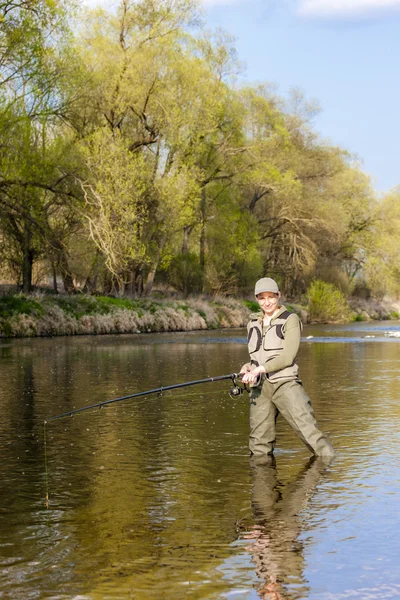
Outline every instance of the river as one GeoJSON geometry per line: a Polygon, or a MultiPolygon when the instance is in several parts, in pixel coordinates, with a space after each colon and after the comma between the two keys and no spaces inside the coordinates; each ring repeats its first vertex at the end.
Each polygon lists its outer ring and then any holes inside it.
{"type": "Polygon", "coordinates": [[[47,418],[84,406],[136,392],[238,371],[247,358],[244,329],[182,333],[40,339],[0,340],[0,467],[1,489],[0,518],[0,598],[70,600],[194,600],[400,599],[400,457],[400,322],[392,321],[334,326],[305,326],[299,357],[301,378],[312,400],[320,428],[328,434],[338,454],[330,465],[310,460],[309,453],[283,420],[279,420],[275,463],[254,466],[248,458],[248,396],[229,397],[230,381],[205,384],[125,401],[44,424],[47,418]]]}

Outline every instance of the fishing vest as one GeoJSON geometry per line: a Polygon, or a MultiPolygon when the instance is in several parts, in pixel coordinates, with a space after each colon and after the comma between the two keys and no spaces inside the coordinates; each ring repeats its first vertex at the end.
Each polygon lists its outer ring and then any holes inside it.
{"type": "MultiPolygon", "coordinates": [[[[286,307],[281,307],[282,311],[272,319],[269,326],[263,329],[262,316],[258,313],[251,316],[247,327],[248,331],[248,348],[251,364],[255,366],[265,365],[269,360],[277,356],[283,349],[283,343],[285,336],[285,326],[289,318],[298,320],[300,328],[301,324],[297,315],[286,310],[286,307]]],[[[281,370],[266,374],[266,378],[273,382],[281,380],[289,380],[298,379],[298,364],[294,361],[291,365],[281,370]]]]}

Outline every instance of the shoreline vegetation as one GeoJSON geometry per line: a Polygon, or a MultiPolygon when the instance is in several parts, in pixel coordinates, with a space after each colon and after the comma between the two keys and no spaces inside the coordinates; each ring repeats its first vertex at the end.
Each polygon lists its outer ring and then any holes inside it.
{"type": "Polygon", "coordinates": [[[88,8],[73,2],[46,0],[7,2],[0,4],[0,337],[15,337],[188,330],[243,326],[252,310],[253,293],[255,281],[266,273],[277,281],[283,295],[306,322],[332,323],[393,317],[399,310],[396,304],[371,299],[400,298],[400,186],[381,196],[355,155],[323,138],[312,124],[320,107],[296,88],[281,96],[270,82],[237,81],[243,67],[230,34],[208,30],[200,0],[120,0],[110,9],[88,8]]]}
{"type": "MultiPolygon", "coordinates": [[[[183,299],[171,297],[156,297],[135,299],[85,295],[55,295],[36,292],[32,294],[7,294],[0,296],[0,338],[45,337],[83,335],[165,332],[175,332],[245,327],[250,314],[258,309],[257,303],[251,300],[220,297],[207,298],[203,296],[195,296],[183,299]]],[[[354,321],[385,320],[398,319],[400,304],[393,301],[354,298],[347,301],[347,311],[332,318],[327,315],[317,314],[310,302],[306,304],[284,301],[287,307],[298,314],[304,323],[342,323],[354,321]]]]}

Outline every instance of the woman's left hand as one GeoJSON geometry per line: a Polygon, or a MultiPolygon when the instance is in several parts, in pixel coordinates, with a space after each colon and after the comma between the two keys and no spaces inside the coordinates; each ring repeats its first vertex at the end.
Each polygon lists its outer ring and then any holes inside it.
{"type": "Polygon", "coordinates": [[[259,366],[243,374],[242,379],[242,383],[254,384],[257,380],[261,374],[265,373],[265,370],[263,366],[259,366]]]}

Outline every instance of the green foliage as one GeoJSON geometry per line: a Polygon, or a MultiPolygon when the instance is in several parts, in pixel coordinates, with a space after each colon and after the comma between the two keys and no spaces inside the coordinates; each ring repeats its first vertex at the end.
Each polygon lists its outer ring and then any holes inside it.
{"type": "Polygon", "coordinates": [[[85,140],[82,146],[82,152],[86,160],[90,181],[82,184],[87,207],[87,216],[91,238],[105,257],[107,266],[111,273],[119,279],[123,276],[130,264],[143,261],[146,253],[146,249],[141,238],[143,227],[148,217],[143,196],[146,192],[146,182],[147,166],[142,156],[131,153],[123,139],[114,137],[109,131],[102,130],[85,140]]]}
{"type": "Polygon", "coordinates": [[[400,243],[400,188],[396,188],[383,199],[376,210],[376,216],[370,236],[364,259],[363,272],[366,285],[369,289],[371,296],[381,301],[386,294],[395,298],[400,298],[400,267],[399,263],[400,243]]]}
{"type": "Polygon", "coordinates": [[[309,317],[311,321],[318,322],[338,322],[350,320],[350,309],[346,299],[341,291],[333,285],[320,280],[315,280],[310,286],[307,291],[309,317]]]}
{"type": "Polygon", "coordinates": [[[44,310],[41,304],[33,299],[24,295],[10,295],[6,296],[0,296],[0,318],[7,318],[16,315],[24,314],[29,315],[37,315],[39,316],[43,314],[44,310]]]}
{"type": "Polygon", "coordinates": [[[333,261],[328,264],[318,265],[316,269],[316,278],[332,284],[342,292],[346,297],[350,297],[354,291],[355,285],[354,279],[346,271],[344,265],[336,264],[333,261]]]}
{"type": "Polygon", "coordinates": [[[104,315],[111,314],[117,309],[131,310],[136,311],[139,315],[143,314],[143,310],[151,310],[155,304],[147,300],[133,300],[126,298],[118,298],[103,296],[93,296],[76,294],[76,295],[45,296],[42,301],[44,306],[58,306],[66,313],[77,319],[85,315],[104,315]]]}
{"type": "MultiPolygon", "coordinates": [[[[70,5],[66,1],[40,0],[32,3],[6,0],[0,7],[0,62],[3,76],[0,82],[0,256],[28,292],[36,272],[62,278],[66,292],[80,289],[115,294],[148,295],[159,279],[186,295],[198,292],[227,295],[246,295],[263,272],[274,274],[287,298],[298,298],[315,278],[337,285],[346,296],[352,292],[356,279],[363,275],[374,297],[400,294],[398,252],[400,202],[395,191],[378,206],[367,176],[354,166],[348,152],[322,142],[308,124],[316,109],[297,92],[287,102],[276,96],[267,84],[237,88],[234,82],[239,65],[231,38],[222,32],[208,33],[199,26],[197,0],[128,0],[116,10],[86,10],[81,27],[71,32],[70,5]]],[[[113,307],[97,300],[97,305],[64,304],[70,315],[98,309],[105,314],[113,307]]]]}
{"type": "Polygon", "coordinates": [[[61,90],[68,66],[65,55],[72,56],[68,46],[71,38],[68,26],[67,3],[63,1],[43,0],[23,2],[6,0],[0,4],[0,63],[1,67],[0,88],[0,229],[2,242],[2,259],[18,273],[24,291],[31,291],[33,265],[47,255],[50,264],[59,262],[64,240],[76,222],[65,200],[72,198],[71,187],[67,190],[71,163],[71,149],[68,143],[71,137],[60,118],[61,106],[68,100],[61,90]]]}
{"type": "Polygon", "coordinates": [[[193,293],[198,293],[201,291],[202,283],[202,273],[198,257],[195,253],[188,253],[175,256],[171,261],[168,270],[168,280],[175,288],[186,296],[193,293]]]}
{"type": "Polygon", "coordinates": [[[95,313],[106,314],[109,310],[109,309],[98,304],[95,297],[85,296],[62,296],[58,297],[45,298],[45,303],[49,305],[57,305],[66,313],[76,318],[79,318],[84,315],[97,314],[95,313]]]}
{"type": "Polygon", "coordinates": [[[212,206],[212,218],[207,229],[207,250],[205,276],[205,290],[210,293],[237,295],[245,293],[254,287],[254,282],[262,272],[262,260],[258,249],[259,241],[257,224],[249,212],[243,212],[240,208],[240,200],[235,190],[226,190],[219,184],[215,184],[209,189],[216,197],[212,206]]]}
{"type": "Polygon", "coordinates": [[[253,301],[243,300],[243,304],[252,312],[258,312],[260,311],[260,307],[258,303],[259,302],[253,301]]]}
{"type": "Polygon", "coordinates": [[[357,322],[363,322],[367,320],[362,314],[356,313],[358,314],[354,314],[352,318],[352,321],[357,322]]]}
{"type": "Polygon", "coordinates": [[[132,300],[125,298],[118,298],[103,296],[95,296],[96,303],[98,307],[106,312],[104,313],[109,312],[112,308],[132,309],[136,309],[138,303],[132,300]]]}

